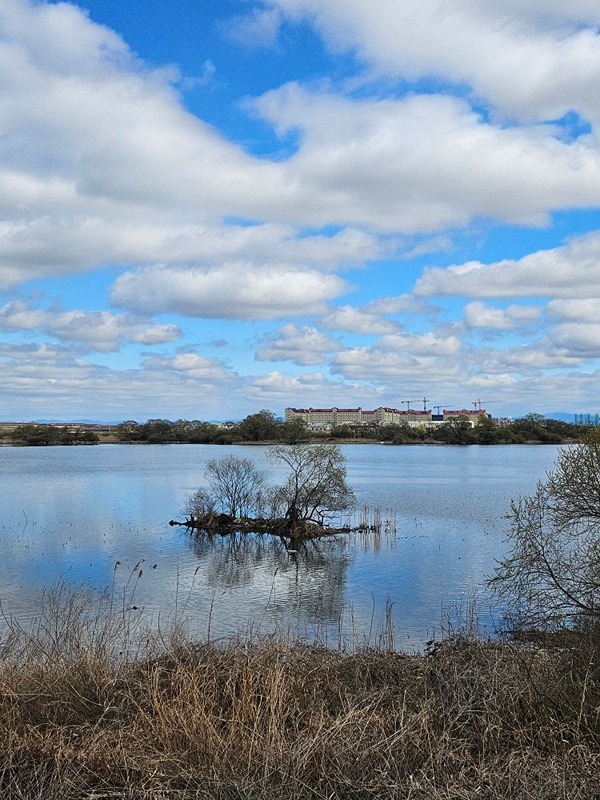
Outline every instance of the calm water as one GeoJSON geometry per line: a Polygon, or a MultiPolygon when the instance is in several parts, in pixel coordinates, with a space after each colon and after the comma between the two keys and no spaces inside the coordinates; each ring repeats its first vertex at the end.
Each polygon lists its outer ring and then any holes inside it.
{"type": "Polygon", "coordinates": [[[0,448],[0,598],[3,614],[29,625],[38,611],[42,591],[61,580],[112,592],[129,611],[159,626],[176,617],[187,621],[191,634],[202,637],[284,630],[311,639],[317,635],[334,645],[341,633],[344,642],[374,644],[385,628],[386,603],[391,610],[396,646],[415,649],[438,630],[443,608],[453,612],[477,596],[483,624],[492,628],[495,615],[485,591],[485,579],[505,550],[506,514],[512,497],[529,493],[556,461],[556,446],[458,447],[397,447],[366,445],[344,446],[350,483],[360,504],[387,510],[397,523],[379,536],[350,535],[309,543],[294,556],[271,537],[197,538],[167,524],[171,518],[179,519],[186,497],[203,483],[203,468],[207,460],[233,453],[254,459],[276,480],[263,448],[190,445],[152,446],[100,446],[94,447],[0,448]]]}

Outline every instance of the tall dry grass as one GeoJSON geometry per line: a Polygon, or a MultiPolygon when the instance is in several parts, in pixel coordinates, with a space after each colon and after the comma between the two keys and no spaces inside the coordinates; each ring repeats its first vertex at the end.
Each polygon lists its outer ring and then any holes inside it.
{"type": "Polygon", "coordinates": [[[109,603],[100,606],[92,599],[62,588],[50,596],[34,633],[14,627],[0,658],[0,797],[47,800],[130,798],[134,800],[255,799],[409,798],[416,800],[477,798],[593,800],[600,797],[600,641],[592,636],[576,636],[535,647],[457,637],[437,645],[427,655],[406,655],[382,649],[343,653],[269,637],[254,641],[189,644],[180,637],[132,631],[126,614],[109,603]]]}

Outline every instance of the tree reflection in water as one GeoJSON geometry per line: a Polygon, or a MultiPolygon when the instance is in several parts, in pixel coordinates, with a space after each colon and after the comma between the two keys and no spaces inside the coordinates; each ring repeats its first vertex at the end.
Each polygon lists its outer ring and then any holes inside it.
{"type": "Polygon", "coordinates": [[[268,600],[264,613],[283,624],[294,623],[318,628],[339,623],[344,612],[348,569],[354,559],[354,548],[350,547],[348,537],[341,535],[299,542],[293,548],[283,539],[265,534],[247,534],[235,533],[222,536],[198,531],[190,537],[191,550],[200,561],[204,579],[215,590],[246,588],[249,592],[269,585],[268,600]]]}

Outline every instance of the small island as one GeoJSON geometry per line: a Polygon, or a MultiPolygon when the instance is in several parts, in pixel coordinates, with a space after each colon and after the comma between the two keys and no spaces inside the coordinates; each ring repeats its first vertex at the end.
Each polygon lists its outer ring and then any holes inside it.
{"type": "Polygon", "coordinates": [[[291,446],[281,445],[271,447],[267,455],[273,463],[286,466],[288,473],[285,482],[278,486],[266,485],[264,473],[256,467],[252,460],[231,455],[209,461],[205,470],[206,488],[200,488],[188,498],[185,509],[186,517],[184,522],[169,521],[171,525],[183,525],[192,532],[225,535],[232,533],[260,533],[272,535],[294,542],[363,529],[364,525],[353,527],[340,524],[340,514],[349,511],[354,505],[354,494],[346,480],[345,458],[338,446],[333,444],[300,444],[291,446]]]}

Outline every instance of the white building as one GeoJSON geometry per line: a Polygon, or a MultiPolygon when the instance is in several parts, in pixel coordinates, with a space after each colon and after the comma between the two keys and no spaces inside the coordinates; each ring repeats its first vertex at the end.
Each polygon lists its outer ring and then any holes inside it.
{"type": "Polygon", "coordinates": [[[432,420],[432,414],[430,410],[421,411],[412,409],[402,410],[386,407],[382,407],[372,410],[365,410],[360,407],[354,408],[294,408],[290,407],[285,409],[285,420],[301,419],[310,429],[329,429],[333,427],[346,424],[351,426],[373,424],[381,425],[390,424],[402,424],[415,425],[430,424],[432,420]]]}
{"type": "Polygon", "coordinates": [[[482,416],[488,416],[484,409],[470,410],[444,410],[442,415],[433,415],[431,410],[421,410],[411,409],[403,410],[387,407],[379,407],[373,410],[365,410],[360,407],[354,408],[299,408],[287,407],[285,411],[285,420],[290,421],[296,419],[302,420],[311,430],[324,430],[341,425],[357,426],[372,424],[382,425],[391,424],[406,424],[412,427],[424,425],[440,424],[461,417],[466,417],[473,428],[482,416]]]}

